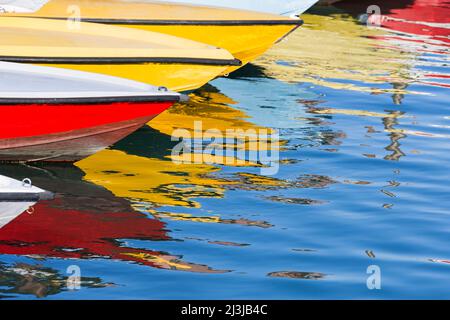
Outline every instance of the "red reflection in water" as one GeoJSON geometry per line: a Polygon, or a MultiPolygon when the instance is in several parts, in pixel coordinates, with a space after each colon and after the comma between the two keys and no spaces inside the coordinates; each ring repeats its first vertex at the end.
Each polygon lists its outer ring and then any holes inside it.
{"type": "MultiPolygon", "coordinates": [[[[428,54],[433,55],[432,58],[426,57],[419,63],[412,61],[412,65],[444,69],[448,69],[447,64],[450,48],[450,0],[394,0],[390,1],[372,0],[342,0],[335,6],[355,17],[368,16],[368,26],[379,26],[391,31],[391,34],[373,37],[374,40],[378,40],[377,45],[381,48],[387,48],[421,55],[428,54]],[[375,14],[376,9],[381,10],[375,14]],[[379,8],[370,7],[374,5],[379,8]]],[[[428,85],[449,88],[449,72],[429,72],[420,67],[411,71],[411,78],[416,82],[428,85]]]]}
{"type": "Polygon", "coordinates": [[[447,0],[416,0],[409,5],[403,8],[397,9],[391,9],[390,16],[411,21],[417,21],[439,23],[450,23],[450,2],[447,0]]]}
{"type": "MultiPolygon", "coordinates": [[[[404,8],[393,9],[387,14],[383,15],[381,22],[382,27],[403,33],[420,36],[425,36],[429,39],[422,39],[423,42],[431,43],[429,40],[444,42],[439,45],[449,46],[450,40],[449,38],[450,28],[447,23],[450,23],[450,3],[446,0],[433,0],[429,1],[421,0],[415,0],[412,4],[404,8]]],[[[376,19],[375,15],[371,15],[372,19],[376,19]]]]}
{"type": "MultiPolygon", "coordinates": [[[[383,12],[382,16],[371,15],[368,20],[373,24],[378,22],[383,27],[392,31],[396,32],[396,35],[389,35],[375,38],[385,40],[401,50],[408,50],[417,53],[427,53],[448,56],[450,47],[450,2],[447,0],[416,0],[403,7],[390,8],[387,13],[383,12]]],[[[449,73],[429,73],[424,71],[418,74],[418,81],[424,84],[448,88],[450,87],[450,83],[446,80],[450,78],[449,73]]]]}
{"type": "Polygon", "coordinates": [[[141,213],[131,211],[119,212],[102,212],[85,210],[65,209],[62,198],[49,202],[42,202],[34,206],[34,214],[22,213],[12,221],[0,229],[0,254],[33,255],[60,258],[72,258],[83,259],[99,257],[129,261],[157,268],[196,272],[217,272],[204,265],[199,265],[181,261],[179,257],[157,251],[126,247],[119,239],[133,239],[158,241],[171,239],[164,229],[165,224],[158,220],[152,219],[141,213]]]}
{"type": "Polygon", "coordinates": [[[407,20],[411,22],[434,23],[439,23],[444,24],[450,22],[450,17],[449,13],[450,7],[450,0],[392,0],[388,1],[380,0],[343,0],[335,5],[337,7],[353,14],[360,14],[365,13],[369,7],[374,5],[378,6],[383,16],[388,16],[395,19],[407,20]]]}
{"type": "MultiPolygon", "coordinates": [[[[432,43],[428,40],[435,40],[444,43],[439,43],[439,45],[447,46],[450,41],[449,37],[450,31],[450,2],[447,0],[415,0],[410,4],[402,8],[393,8],[389,10],[380,17],[376,15],[371,15],[369,20],[372,24],[381,23],[381,26],[397,32],[418,36],[424,36],[429,39],[417,38],[410,39],[413,41],[432,43]]],[[[383,8],[382,4],[379,8],[383,8]]]]}

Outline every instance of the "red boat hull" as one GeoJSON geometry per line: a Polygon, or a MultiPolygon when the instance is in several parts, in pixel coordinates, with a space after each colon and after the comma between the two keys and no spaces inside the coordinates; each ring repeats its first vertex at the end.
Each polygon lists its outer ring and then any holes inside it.
{"type": "Polygon", "coordinates": [[[0,161],[15,162],[46,161],[75,162],[93,154],[115,143],[136,130],[171,106],[175,102],[140,102],[133,103],[92,104],[86,105],[73,104],[53,105],[0,105],[0,112],[2,119],[2,125],[0,129],[0,161]]]}

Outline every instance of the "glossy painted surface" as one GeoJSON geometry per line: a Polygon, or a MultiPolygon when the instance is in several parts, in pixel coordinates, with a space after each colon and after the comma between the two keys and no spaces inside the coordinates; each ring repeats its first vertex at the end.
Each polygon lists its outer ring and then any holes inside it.
{"type": "MultiPolygon", "coordinates": [[[[243,25],[231,26],[182,26],[178,25],[172,26],[150,25],[120,25],[123,27],[133,27],[138,29],[168,34],[179,37],[187,38],[195,41],[202,42],[228,50],[234,57],[238,59],[245,65],[262,55],[273,46],[277,44],[275,43],[299,26],[285,25],[256,25],[247,26],[243,25]]],[[[222,74],[226,75],[241,68],[241,66],[233,66],[227,68],[222,74]]]]}
{"type": "MultiPolygon", "coordinates": [[[[66,19],[72,13],[66,9],[72,5],[77,5],[81,10],[81,18],[90,21],[126,27],[167,34],[204,43],[227,50],[245,65],[264,53],[280,39],[297,27],[291,23],[299,20],[265,13],[250,12],[239,10],[222,9],[173,3],[165,3],[150,1],[138,1],[102,0],[92,1],[80,0],[76,1],[64,0],[50,1],[37,11],[29,14],[20,14],[20,16],[45,17],[66,19]],[[286,25],[263,25],[273,21],[280,23],[286,22],[286,25]],[[255,20],[255,24],[247,23],[255,20]],[[224,24],[220,22],[228,22],[224,24]]],[[[226,69],[223,73],[227,74],[239,68],[237,65],[226,69]]]]}
{"type": "Polygon", "coordinates": [[[2,117],[5,121],[0,130],[0,139],[14,138],[46,135],[89,128],[109,124],[145,117],[152,118],[170,107],[173,103],[169,102],[161,103],[123,103],[83,105],[76,104],[58,105],[4,105],[0,106],[2,117]]]}
{"type": "MultiPolygon", "coordinates": [[[[287,17],[284,17],[265,12],[249,11],[236,10],[229,6],[228,8],[218,8],[211,5],[201,6],[189,4],[188,2],[178,3],[175,1],[129,0],[77,0],[73,1],[65,0],[48,0],[44,5],[33,12],[29,13],[21,13],[21,16],[52,17],[60,17],[62,14],[67,15],[67,8],[71,5],[78,5],[82,10],[83,18],[123,19],[138,20],[185,20],[210,21],[225,20],[229,21],[236,20],[265,20],[269,19],[284,20],[291,20],[287,17]]],[[[8,13],[5,15],[14,15],[14,13],[8,13]]]]}
{"type": "Polygon", "coordinates": [[[66,20],[35,19],[11,17],[0,17],[0,26],[4,34],[0,39],[0,60],[14,62],[23,62],[27,59],[31,59],[34,64],[91,72],[109,75],[142,82],[157,86],[165,86],[174,91],[187,91],[196,89],[219,75],[231,65],[235,64],[235,59],[228,51],[201,43],[158,33],[148,33],[141,30],[81,22],[79,26],[75,27],[68,24],[66,20]],[[152,59],[181,59],[185,62],[152,62],[152,59]],[[221,62],[213,64],[202,62],[189,61],[189,59],[214,60],[221,62]],[[71,62],[69,58],[88,59],[87,63],[71,62]],[[116,63],[113,59],[126,59],[116,63]],[[53,59],[63,60],[57,63],[53,59]],[[36,57],[42,59],[35,62],[36,57]]]}
{"type": "Polygon", "coordinates": [[[109,146],[130,134],[171,106],[174,102],[148,103],[127,103],[71,105],[1,105],[0,109],[5,122],[0,131],[0,161],[63,161],[74,162],[89,156],[109,146]]]}
{"type": "Polygon", "coordinates": [[[179,93],[172,92],[162,87],[158,87],[139,82],[108,76],[65,69],[35,66],[24,63],[0,62],[0,104],[5,105],[12,103],[19,104],[19,102],[28,103],[38,99],[49,104],[56,104],[62,100],[65,102],[70,101],[79,103],[81,98],[84,102],[93,102],[95,99],[95,103],[117,101],[162,101],[163,99],[167,101],[178,101],[180,97],[179,93]],[[20,82],[20,86],[16,85],[20,82]]]}
{"type": "Polygon", "coordinates": [[[197,5],[215,6],[233,8],[255,11],[264,12],[281,15],[298,15],[303,13],[317,2],[317,0],[287,0],[283,1],[273,0],[243,0],[241,1],[229,0],[171,0],[171,2],[199,4],[197,5]]]}
{"type": "Polygon", "coordinates": [[[79,22],[79,25],[70,26],[67,21],[63,21],[52,19],[42,19],[36,18],[32,20],[21,17],[15,17],[1,16],[0,25],[4,31],[2,39],[1,55],[5,56],[58,57],[62,58],[66,57],[79,58],[87,57],[92,58],[118,58],[122,57],[135,58],[195,58],[227,60],[233,58],[227,51],[219,48],[213,48],[206,44],[157,33],[143,33],[138,30],[118,28],[101,24],[85,23],[79,22]]]}
{"type": "Polygon", "coordinates": [[[44,66],[63,68],[80,71],[98,73],[142,82],[156,86],[164,86],[173,91],[182,92],[188,92],[196,89],[204,85],[213,79],[219,76],[227,70],[227,66],[223,66],[190,64],[161,64],[157,63],[131,64],[117,64],[113,65],[97,64],[38,64],[44,66]]]}
{"type": "Polygon", "coordinates": [[[180,100],[180,95],[174,92],[125,79],[75,71],[13,63],[0,62],[0,111],[4,122],[0,129],[0,161],[31,161],[35,160],[58,161],[77,161],[111,145],[136,130],[180,100]]]}
{"type": "MultiPolygon", "coordinates": [[[[449,155],[448,150],[449,128],[448,47],[445,40],[428,42],[433,35],[403,33],[392,26],[382,29],[367,29],[356,21],[362,10],[352,11],[350,6],[316,10],[305,16],[306,26],[259,60],[231,77],[217,80],[193,94],[189,106],[175,105],[146,127],[107,150],[69,167],[0,166],[0,173],[17,178],[28,176],[39,186],[59,193],[57,201],[38,203],[32,216],[20,216],[0,231],[2,253],[0,269],[1,293],[4,298],[93,299],[99,298],[128,299],[239,299],[339,299],[450,298],[448,286],[450,254],[446,244],[449,234],[449,155]],[[203,120],[203,131],[212,128],[272,128],[278,130],[283,141],[280,172],[274,176],[261,176],[259,167],[222,164],[175,165],[170,159],[175,143],[170,136],[174,128],[194,129],[193,120],[203,120]],[[381,268],[381,290],[368,290],[366,282],[370,265],[381,268]],[[81,290],[67,290],[66,282],[73,265],[81,269],[81,290]],[[58,231],[59,215],[72,223],[58,231]]],[[[397,6],[391,10],[411,9],[401,1],[393,1],[397,6]]],[[[442,12],[445,2],[435,7],[442,12]]]]}

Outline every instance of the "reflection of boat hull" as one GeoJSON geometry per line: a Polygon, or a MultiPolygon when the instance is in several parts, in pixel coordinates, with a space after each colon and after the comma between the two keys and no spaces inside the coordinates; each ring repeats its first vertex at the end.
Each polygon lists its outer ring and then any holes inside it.
{"type": "Polygon", "coordinates": [[[126,240],[132,239],[149,242],[170,240],[165,223],[146,214],[135,212],[128,201],[114,196],[104,188],[90,183],[83,179],[83,172],[72,165],[55,163],[43,165],[0,165],[0,172],[18,178],[26,176],[47,189],[57,191],[57,196],[53,201],[27,202],[0,202],[0,250],[1,254],[22,255],[32,255],[36,257],[86,259],[104,258],[136,263],[150,267],[191,272],[222,273],[227,270],[215,270],[204,265],[187,262],[179,256],[155,250],[138,248],[128,245],[126,240]]]}
{"type": "Polygon", "coordinates": [[[57,133],[33,137],[27,137],[7,139],[0,140],[0,161],[16,162],[23,161],[48,161],[75,162],[91,155],[111,145],[132,133],[157,115],[153,115],[147,117],[88,128],[57,133]]]}
{"type": "Polygon", "coordinates": [[[17,202],[0,202],[0,229],[12,221],[16,218],[21,214],[26,211],[36,203],[34,202],[21,202],[15,201],[17,202]]]}

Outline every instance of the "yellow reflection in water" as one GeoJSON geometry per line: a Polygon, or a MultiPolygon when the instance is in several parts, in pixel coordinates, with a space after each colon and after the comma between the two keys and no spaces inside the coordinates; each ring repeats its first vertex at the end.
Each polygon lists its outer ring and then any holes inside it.
{"type": "MultiPolygon", "coordinates": [[[[212,156],[204,157],[207,163],[196,163],[176,164],[171,157],[170,150],[164,151],[160,158],[149,158],[138,154],[131,155],[121,150],[107,149],[75,164],[86,173],[85,179],[108,189],[117,196],[134,200],[136,206],[143,202],[157,206],[169,206],[200,207],[199,203],[193,199],[201,197],[219,198],[223,197],[226,185],[233,185],[242,184],[242,177],[232,180],[221,179],[212,175],[220,170],[219,166],[213,164],[233,166],[260,166],[250,161],[233,160],[228,157],[220,158],[212,156]]],[[[192,95],[191,103],[185,104],[179,104],[162,114],[150,123],[151,127],[163,133],[158,139],[166,139],[170,141],[173,130],[182,128],[194,132],[194,121],[202,121],[202,127],[203,133],[212,128],[224,131],[228,129],[253,130],[265,129],[245,120],[248,116],[244,112],[234,109],[228,105],[236,103],[210,86],[192,95]]],[[[276,179],[260,178],[255,175],[251,181],[252,185],[277,185],[276,179]]],[[[190,157],[192,154],[184,154],[177,159],[190,157]]],[[[245,143],[243,147],[248,149],[251,144],[245,143]]],[[[198,217],[193,219],[197,221],[203,221],[198,217]]]]}
{"type": "Polygon", "coordinates": [[[196,197],[223,197],[223,185],[228,182],[206,177],[206,175],[220,170],[213,166],[193,164],[183,165],[176,165],[172,161],[129,155],[122,151],[114,150],[105,150],[76,164],[86,173],[85,179],[102,186],[113,192],[116,196],[143,201],[158,205],[198,207],[198,203],[189,199],[196,197]],[[185,184],[188,187],[180,187],[185,184]]]}
{"type": "Polygon", "coordinates": [[[212,86],[207,86],[207,89],[200,89],[195,94],[191,94],[189,104],[177,104],[159,116],[149,124],[153,128],[171,137],[174,130],[179,129],[185,129],[189,131],[193,134],[194,132],[195,121],[201,121],[204,133],[210,129],[217,129],[224,132],[227,130],[238,129],[244,130],[251,129],[268,129],[257,125],[245,120],[250,117],[243,112],[232,107],[237,102],[218,91],[212,86]]]}
{"type": "Polygon", "coordinates": [[[269,222],[265,221],[251,220],[242,218],[236,219],[224,219],[219,216],[195,216],[191,214],[181,213],[162,212],[154,210],[148,210],[154,217],[161,219],[167,219],[175,221],[185,221],[207,223],[230,224],[246,226],[252,227],[269,228],[273,226],[269,222]]]}
{"type": "Polygon", "coordinates": [[[305,25],[292,34],[285,42],[274,47],[265,55],[256,61],[257,65],[264,67],[268,75],[283,81],[306,82],[338,89],[355,90],[377,94],[387,92],[398,94],[406,93],[405,84],[412,81],[409,69],[409,64],[413,57],[412,53],[408,53],[388,48],[381,40],[372,39],[373,37],[386,34],[386,31],[372,29],[360,24],[348,15],[337,12],[329,16],[306,14],[301,17],[305,20],[305,25]],[[383,89],[371,87],[372,84],[392,83],[392,88],[383,89]]]}
{"type": "Polygon", "coordinates": [[[308,112],[316,114],[330,114],[328,115],[335,114],[349,115],[360,116],[377,117],[382,118],[395,118],[397,119],[403,117],[403,115],[394,114],[390,114],[361,110],[347,109],[325,108],[310,108],[309,107],[308,112]]]}

